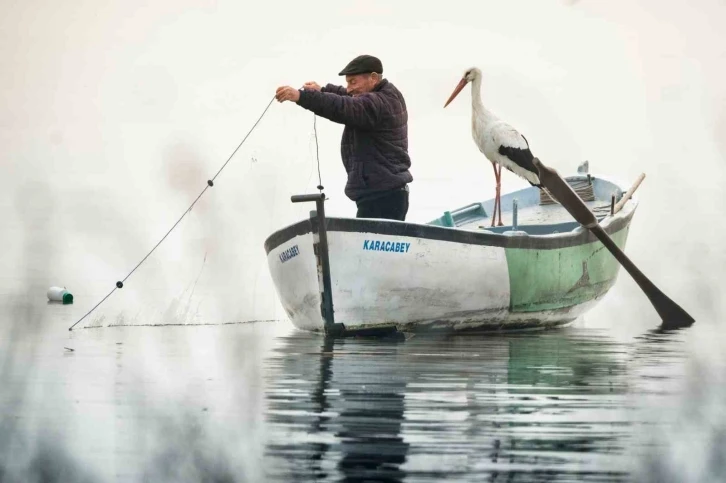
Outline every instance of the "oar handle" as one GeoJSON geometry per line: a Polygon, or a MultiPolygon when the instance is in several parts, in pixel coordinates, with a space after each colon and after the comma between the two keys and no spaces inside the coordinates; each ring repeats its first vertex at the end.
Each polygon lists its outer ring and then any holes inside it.
{"type": "Polygon", "coordinates": [[[535,157],[533,161],[539,172],[540,183],[549,190],[550,194],[583,226],[590,228],[598,225],[596,217],[572,188],[553,168],[548,167],[541,163],[539,159],[535,157]]]}

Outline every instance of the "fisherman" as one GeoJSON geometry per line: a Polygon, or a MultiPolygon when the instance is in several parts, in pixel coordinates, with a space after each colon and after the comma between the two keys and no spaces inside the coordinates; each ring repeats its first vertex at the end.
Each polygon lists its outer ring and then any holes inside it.
{"type": "Polygon", "coordinates": [[[347,88],[331,84],[321,87],[315,82],[306,82],[301,90],[285,85],[276,90],[276,98],[279,102],[292,101],[326,119],[345,125],[341,142],[341,157],[348,176],[344,194],[357,204],[357,218],[380,218],[404,221],[409,207],[409,191],[408,184],[414,180],[409,170],[411,163],[408,151],[407,123],[408,117],[405,101],[400,91],[390,82],[382,77],[383,70],[381,60],[369,55],[360,55],[351,61],[338,75],[346,77],[347,88]]]}

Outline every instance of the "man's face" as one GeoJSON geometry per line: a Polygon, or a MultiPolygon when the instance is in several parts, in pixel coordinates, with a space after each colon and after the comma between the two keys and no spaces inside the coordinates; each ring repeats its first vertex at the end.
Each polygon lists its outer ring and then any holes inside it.
{"type": "Polygon", "coordinates": [[[374,73],[367,74],[347,75],[346,78],[348,95],[357,96],[372,91],[378,80],[378,75],[374,73]]]}

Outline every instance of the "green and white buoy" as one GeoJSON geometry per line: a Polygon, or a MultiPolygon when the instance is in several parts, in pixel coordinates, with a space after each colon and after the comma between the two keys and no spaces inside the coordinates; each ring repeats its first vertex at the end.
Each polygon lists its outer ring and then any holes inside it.
{"type": "Polygon", "coordinates": [[[47,294],[49,300],[52,301],[62,302],[62,304],[73,304],[73,295],[64,287],[49,287],[47,294]]]}

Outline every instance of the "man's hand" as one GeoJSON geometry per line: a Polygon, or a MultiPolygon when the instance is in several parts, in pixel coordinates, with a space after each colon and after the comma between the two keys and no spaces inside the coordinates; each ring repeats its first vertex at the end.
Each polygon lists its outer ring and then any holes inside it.
{"type": "Polygon", "coordinates": [[[299,90],[289,86],[280,86],[276,91],[276,99],[281,103],[285,101],[289,101],[296,102],[299,100],[300,96],[299,90]]]}
{"type": "Polygon", "coordinates": [[[303,88],[305,89],[312,90],[321,91],[321,86],[315,82],[313,81],[309,81],[304,84],[303,88]]]}

